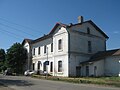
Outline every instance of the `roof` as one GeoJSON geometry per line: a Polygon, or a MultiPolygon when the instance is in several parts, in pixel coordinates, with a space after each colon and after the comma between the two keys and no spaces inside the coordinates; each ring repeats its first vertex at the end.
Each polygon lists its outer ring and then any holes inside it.
{"type": "Polygon", "coordinates": [[[34,40],[30,39],[24,39],[22,43],[22,45],[26,42],[30,43],[34,40]]]}
{"type": "MultiPolygon", "coordinates": [[[[90,20],[86,21],[85,21],[81,23],[74,24],[66,25],[68,24],[59,23],[61,22],[56,23],[52,30],[51,30],[49,34],[45,35],[42,37],[38,38],[34,40],[28,39],[24,39],[25,41],[30,42],[33,44],[33,43],[37,43],[38,42],[49,38],[52,37],[52,36],[54,33],[57,27],[60,26],[67,28],[69,28],[73,26],[85,24],[83,23],[89,23],[97,30],[106,38],[110,38],[98,27],[97,26],[97,25],[90,20]]],[[[24,41],[23,40],[23,42],[24,42],[24,41]]]]}
{"type": "Polygon", "coordinates": [[[120,49],[114,49],[112,50],[104,51],[100,51],[96,53],[87,61],[80,63],[83,64],[91,62],[96,61],[97,61],[107,58],[105,57],[114,56],[120,55],[120,49]]]}

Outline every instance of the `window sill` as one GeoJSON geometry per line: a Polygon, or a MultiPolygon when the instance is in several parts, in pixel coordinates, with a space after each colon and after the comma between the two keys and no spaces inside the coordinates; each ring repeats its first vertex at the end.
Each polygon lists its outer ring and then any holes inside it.
{"type": "Polygon", "coordinates": [[[57,74],[62,75],[64,73],[62,72],[57,72],[57,74]]]}
{"type": "Polygon", "coordinates": [[[62,52],[63,50],[64,49],[60,49],[59,51],[58,49],[58,52],[62,52]]]}

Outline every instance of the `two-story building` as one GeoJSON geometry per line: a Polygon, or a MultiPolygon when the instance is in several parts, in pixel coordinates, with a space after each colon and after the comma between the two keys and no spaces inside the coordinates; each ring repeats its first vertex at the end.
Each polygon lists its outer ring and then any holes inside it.
{"type": "Polygon", "coordinates": [[[26,69],[30,69],[38,71],[42,71],[46,73],[48,73],[54,76],[63,76],[67,77],[72,76],[92,76],[90,75],[100,76],[105,75],[104,70],[103,68],[102,73],[103,74],[96,73],[98,72],[102,72],[98,69],[102,67],[103,66],[99,67],[96,66],[97,64],[91,68],[90,67],[91,64],[90,61],[93,56],[100,51],[102,52],[106,52],[106,41],[109,37],[92,21],[91,20],[85,21],[84,21],[82,16],[79,16],[78,18],[78,22],[79,23],[75,24],[70,23],[69,25],[60,23],[56,23],[56,24],[53,28],[49,33],[50,34],[44,35],[44,36],[34,40],[26,39],[24,39],[24,41],[22,43],[27,50],[28,52],[28,58],[26,66],[26,69]],[[90,72],[94,72],[95,73],[90,73],[90,72]]]}

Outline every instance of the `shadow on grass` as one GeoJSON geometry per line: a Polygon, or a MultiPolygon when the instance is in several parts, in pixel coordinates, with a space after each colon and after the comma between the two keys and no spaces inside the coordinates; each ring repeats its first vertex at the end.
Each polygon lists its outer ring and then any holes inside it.
{"type": "Polygon", "coordinates": [[[8,86],[13,86],[11,85],[16,86],[28,86],[35,85],[33,83],[23,80],[14,80],[4,79],[0,79],[0,87],[1,85],[8,86]]]}

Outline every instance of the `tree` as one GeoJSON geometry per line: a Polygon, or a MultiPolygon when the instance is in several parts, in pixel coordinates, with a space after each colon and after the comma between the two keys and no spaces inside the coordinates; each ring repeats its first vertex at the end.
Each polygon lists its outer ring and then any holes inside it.
{"type": "Polygon", "coordinates": [[[27,56],[27,51],[20,43],[16,43],[12,45],[7,51],[6,58],[7,62],[7,66],[10,68],[11,68],[12,71],[19,74],[23,73],[24,66],[26,62],[27,56]]]}
{"type": "Polygon", "coordinates": [[[5,53],[4,49],[0,49],[0,71],[5,70],[6,69],[5,62],[5,53]]]}

